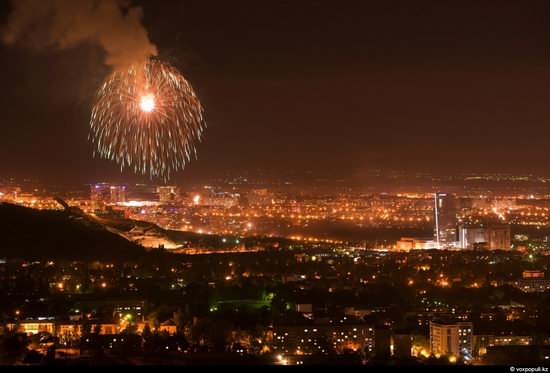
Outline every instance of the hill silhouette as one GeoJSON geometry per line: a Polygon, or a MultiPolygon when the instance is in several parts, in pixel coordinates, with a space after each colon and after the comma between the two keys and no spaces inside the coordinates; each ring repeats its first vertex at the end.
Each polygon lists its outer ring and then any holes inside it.
{"type": "Polygon", "coordinates": [[[145,249],[121,236],[108,230],[101,224],[89,218],[85,214],[67,210],[39,210],[6,203],[0,203],[0,257],[9,258],[34,259],[116,260],[123,260],[143,258],[146,254],[145,249]]]}

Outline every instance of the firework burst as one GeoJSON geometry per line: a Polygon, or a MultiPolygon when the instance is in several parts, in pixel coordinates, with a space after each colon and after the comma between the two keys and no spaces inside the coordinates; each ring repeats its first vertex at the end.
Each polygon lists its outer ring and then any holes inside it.
{"type": "Polygon", "coordinates": [[[199,100],[191,86],[177,70],[166,63],[156,60],[150,60],[142,64],[136,64],[123,71],[117,70],[107,77],[99,90],[92,112],[90,124],[91,129],[89,138],[95,146],[94,154],[117,162],[121,168],[132,167],[136,173],[149,174],[151,178],[156,177],[168,180],[172,172],[183,169],[192,156],[196,156],[196,144],[200,139],[204,127],[203,110],[199,100]]]}

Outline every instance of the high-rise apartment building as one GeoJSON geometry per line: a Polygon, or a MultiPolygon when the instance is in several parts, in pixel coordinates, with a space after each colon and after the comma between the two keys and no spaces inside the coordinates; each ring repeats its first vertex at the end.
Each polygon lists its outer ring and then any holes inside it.
{"type": "Polygon", "coordinates": [[[457,200],[453,194],[439,192],[435,194],[434,203],[435,240],[439,245],[440,247],[455,246],[457,241],[458,207],[457,200]]]}
{"type": "Polygon", "coordinates": [[[471,355],[472,349],[473,326],[471,322],[436,322],[432,321],[430,324],[430,348],[432,353],[438,355],[457,356],[464,356],[471,355]]]}

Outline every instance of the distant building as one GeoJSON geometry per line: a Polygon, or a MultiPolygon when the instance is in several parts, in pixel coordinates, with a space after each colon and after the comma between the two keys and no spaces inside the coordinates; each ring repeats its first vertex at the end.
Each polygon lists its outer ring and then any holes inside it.
{"type": "Polygon", "coordinates": [[[21,193],[21,188],[19,187],[2,187],[0,190],[0,201],[4,200],[5,201],[11,202],[13,201],[17,202],[18,198],[18,195],[22,194],[21,193]]]}
{"type": "Polygon", "coordinates": [[[347,316],[353,316],[359,318],[363,318],[363,317],[368,315],[371,314],[371,311],[366,309],[357,309],[354,307],[346,307],[344,311],[344,314],[347,316]]]}
{"type": "Polygon", "coordinates": [[[411,357],[412,353],[412,336],[410,333],[395,331],[392,336],[393,340],[393,356],[401,358],[411,357]]]}
{"type": "Polygon", "coordinates": [[[507,335],[505,336],[494,336],[491,345],[498,346],[515,345],[519,346],[520,345],[530,345],[532,342],[532,337],[529,335],[507,335]]]}
{"type": "Polygon", "coordinates": [[[177,327],[173,320],[168,320],[160,324],[159,329],[160,332],[165,332],[171,335],[172,335],[176,334],[177,330],[177,327]]]}
{"type": "Polygon", "coordinates": [[[507,250],[511,248],[511,238],[510,227],[509,225],[481,226],[471,226],[461,225],[458,229],[459,242],[458,247],[465,249],[482,249],[497,250],[495,249],[507,250]]]}
{"type": "Polygon", "coordinates": [[[97,208],[107,204],[116,204],[126,202],[126,187],[124,186],[108,184],[109,183],[99,183],[91,186],[91,190],[90,195],[93,206],[97,208]]]}
{"type": "Polygon", "coordinates": [[[441,323],[432,321],[430,324],[430,346],[432,354],[441,355],[463,356],[472,354],[472,350],[473,326],[471,322],[447,322],[441,323]]]}
{"type": "Polygon", "coordinates": [[[295,311],[301,313],[309,314],[313,312],[313,309],[312,304],[295,304],[295,311]]]}
{"type": "Polygon", "coordinates": [[[175,186],[159,186],[161,187],[157,187],[157,194],[160,202],[164,203],[168,203],[173,202],[177,199],[178,192],[178,188],[175,186]]]}
{"type": "Polygon", "coordinates": [[[89,300],[75,301],[74,306],[76,308],[87,312],[98,313],[106,313],[119,314],[119,316],[130,313],[140,317],[146,313],[147,305],[147,301],[138,299],[104,299],[100,300],[89,300]]]}
{"type": "Polygon", "coordinates": [[[126,187],[124,186],[110,186],[110,202],[113,204],[121,203],[126,202],[126,187]]]}
{"type": "Polygon", "coordinates": [[[422,250],[437,249],[439,246],[437,242],[430,238],[416,238],[402,237],[397,243],[397,251],[401,251],[422,250]]]}
{"type": "Polygon", "coordinates": [[[18,323],[9,323],[5,326],[7,326],[8,330],[20,332],[28,335],[32,335],[37,334],[42,332],[46,332],[51,334],[54,332],[55,326],[54,321],[48,320],[23,320],[18,323]]]}
{"type": "MultiPolygon", "coordinates": [[[[58,324],[56,327],[56,331],[54,335],[60,336],[68,334],[73,334],[78,336],[82,336],[82,324],[58,324]]],[[[90,323],[90,330],[94,331],[96,328],[99,330],[99,334],[106,335],[117,334],[120,332],[120,328],[117,324],[111,323],[98,323],[100,324],[90,323]]]]}
{"type": "Polygon", "coordinates": [[[389,357],[391,354],[391,336],[389,327],[384,327],[376,327],[374,331],[374,355],[377,357],[389,357]]]}
{"type": "Polygon", "coordinates": [[[544,272],[539,270],[527,270],[522,272],[522,278],[516,281],[514,285],[519,289],[524,292],[532,293],[539,292],[545,292],[550,290],[550,282],[544,278],[544,272]]]}
{"type": "Polygon", "coordinates": [[[270,204],[272,200],[269,192],[268,189],[256,189],[247,194],[248,203],[252,205],[263,205],[270,204]]]}
{"type": "Polygon", "coordinates": [[[39,198],[33,194],[31,193],[18,193],[15,197],[15,202],[20,204],[31,203],[35,203],[37,202],[39,198]]]}
{"type": "Polygon", "coordinates": [[[333,350],[338,353],[342,353],[346,350],[358,351],[360,350],[368,352],[372,350],[373,342],[373,330],[372,326],[363,324],[351,325],[338,325],[314,324],[303,326],[274,326],[272,336],[272,350],[275,352],[297,354],[325,354],[333,350]]]}
{"type": "Polygon", "coordinates": [[[212,195],[204,197],[204,204],[209,206],[227,208],[231,208],[239,205],[240,195],[236,194],[228,193],[212,193],[212,195]]]}
{"type": "Polygon", "coordinates": [[[522,274],[523,279],[534,279],[532,278],[540,279],[544,278],[544,271],[538,270],[524,270],[522,274]]]}
{"type": "Polygon", "coordinates": [[[511,345],[498,346],[493,346],[487,347],[483,362],[484,364],[501,365],[506,365],[511,366],[515,365],[519,362],[524,365],[546,365],[550,359],[550,346],[540,345],[511,345]]]}
{"type": "MultiPolygon", "coordinates": [[[[30,320],[23,320],[18,323],[8,323],[6,327],[10,330],[32,335],[45,332],[56,336],[60,336],[68,334],[74,334],[80,337],[82,334],[82,323],[69,323],[57,322],[50,320],[30,320]]],[[[90,325],[91,330],[98,328],[100,334],[115,334],[119,332],[119,325],[112,323],[97,323],[91,320],[90,325]]]]}
{"type": "Polygon", "coordinates": [[[435,239],[440,247],[453,246],[456,244],[457,238],[458,210],[458,204],[456,199],[453,194],[437,192],[434,197],[434,211],[435,233],[435,239]]]}

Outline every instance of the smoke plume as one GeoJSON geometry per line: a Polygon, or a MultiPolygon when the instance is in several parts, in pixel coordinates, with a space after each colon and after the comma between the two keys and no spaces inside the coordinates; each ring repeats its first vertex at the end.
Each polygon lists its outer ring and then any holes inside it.
{"type": "Polygon", "coordinates": [[[7,23],[2,29],[0,36],[3,42],[7,44],[16,44],[36,49],[53,48],[65,49],[87,42],[95,43],[101,46],[106,52],[106,63],[116,68],[123,68],[157,54],[157,47],[149,41],[147,31],[141,23],[143,13],[141,7],[130,7],[128,1],[102,0],[12,0],[12,10],[7,23]]]}

